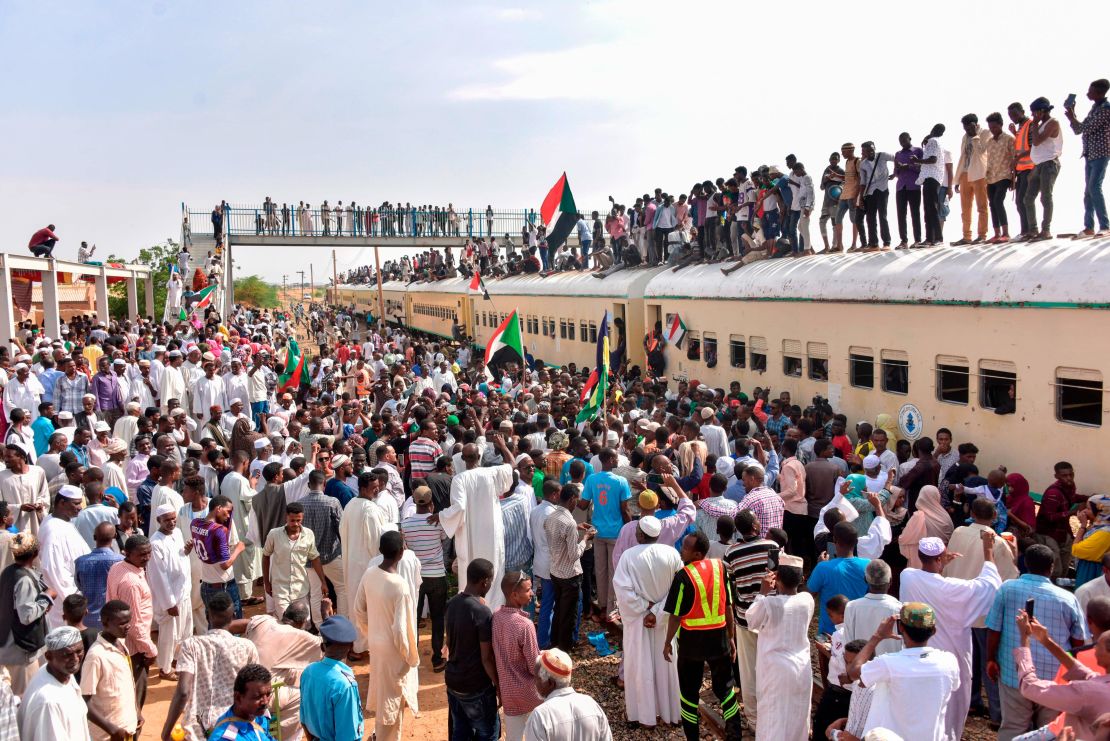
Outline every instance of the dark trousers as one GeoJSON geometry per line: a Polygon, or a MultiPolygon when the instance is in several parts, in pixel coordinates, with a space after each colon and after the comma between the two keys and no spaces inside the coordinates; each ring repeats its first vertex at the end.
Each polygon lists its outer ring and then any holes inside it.
{"type": "Polygon", "coordinates": [[[1028,234],[1035,228],[1029,221],[1027,213],[1024,207],[1024,196],[1028,189],[1029,178],[1032,170],[1017,171],[1015,187],[1015,198],[1019,217],[1019,221],[1022,234],[1028,234]]]}
{"type": "Polygon", "coordinates": [[[57,242],[57,238],[51,238],[42,243],[29,247],[34,256],[39,257],[52,257],[52,252],[57,242]]]}
{"type": "Polygon", "coordinates": [[[926,242],[931,243],[939,242],[943,239],[939,213],[939,202],[940,182],[932,178],[924,179],[922,195],[926,238],[926,242]]]}
{"type": "Polygon", "coordinates": [[[552,575],[552,581],[555,591],[555,598],[554,615],[551,633],[551,644],[569,653],[574,645],[574,633],[576,622],[576,616],[583,576],[579,575],[569,579],[563,579],[552,575]]]}
{"type": "Polygon", "coordinates": [[[813,724],[813,736],[818,739],[826,737],[826,729],[835,721],[848,716],[851,697],[851,692],[842,688],[830,686],[824,692],[814,713],[813,724]]]}
{"type": "Polygon", "coordinates": [[[920,212],[921,200],[921,189],[899,190],[896,194],[896,205],[899,236],[901,242],[908,242],[907,233],[907,210],[912,220],[912,227],[914,243],[921,242],[921,216],[920,212]]]}
{"type": "Polygon", "coordinates": [[[469,694],[459,694],[447,689],[449,709],[448,727],[449,741],[497,741],[500,737],[500,721],[498,713],[498,697],[495,689],[492,685],[485,690],[469,694]]]}
{"type": "MultiPolygon", "coordinates": [[[[891,241],[887,215],[888,198],[889,194],[887,190],[876,190],[864,198],[864,207],[866,223],[866,244],[871,247],[878,247],[880,235],[884,246],[889,246],[891,241]],[[878,223],[878,232],[876,228],[876,219],[878,223]]],[[[861,237],[861,245],[865,242],[861,237]]]]}
{"type": "Polygon", "coordinates": [[[741,723],[733,673],[733,663],[727,654],[706,659],[683,660],[680,647],[677,659],[677,670],[680,692],[680,711],[682,727],[687,741],[698,741],[698,708],[705,664],[709,666],[712,688],[720,703],[723,718],[725,722],[725,741],[738,741],[741,737],[741,723]]]}
{"type": "Polygon", "coordinates": [[[987,187],[988,200],[993,229],[1000,231],[1002,227],[1008,227],[1008,220],[1005,205],[1006,197],[1009,191],[1010,180],[1001,180],[994,183],[989,183],[987,187]]]}
{"type": "Polygon", "coordinates": [[[444,619],[448,588],[446,576],[440,577],[427,577],[422,581],[419,591],[417,614],[421,615],[424,600],[428,601],[431,624],[431,636],[432,662],[434,666],[443,664],[442,649],[444,640],[445,624],[444,619]]]}

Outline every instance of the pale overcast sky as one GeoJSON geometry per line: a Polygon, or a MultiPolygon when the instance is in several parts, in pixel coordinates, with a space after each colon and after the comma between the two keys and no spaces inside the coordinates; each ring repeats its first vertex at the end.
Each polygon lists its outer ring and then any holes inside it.
{"type": "MultiPolygon", "coordinates": [[[[937,120],[949,126],[946,146],[958,150],[960,116],[972,110],[980,115],[1044,95],[1060,106],[1067,93],[1078,93],[1083,115],[1088,81],[1110,75],[1086,3],[851,2],[797,3],[607,1],[511,4],[414,0],[404,3],[324,2],[72,2],[9,0],[0,3],[0,58],[6,71],[0,134],[7,146],[0,176],[0,231],[5,251],[24,253],[31,232],[53,221],[62,239],[57,254],[72,259],[81,239],[98,244],[98,255],[136,256],[140,247],[179,234],[180,203],[209,211],[215,202],[308,201],[408,202],[534,209],[564,169],[580,207],[601,207],[610,193],[623,203],[654,187],[682,193],[695,181],[730,175],[735,165],[779,164],[792,151],[816,174],[841,142],[874,139],[882,149],[895,150],[899,131],[910,130],[916,144],[937,120]]],[[[1082,164],[1079,140],[1068,132],[1057,189],[1055,231],[1081,229],[1082,164]]],[[[302,251],[237,251],[242,272],[275,280],[309,265],[302,251]]],[[[373,257],[358,250],[341,250],[340,270],[373,257]]],[[[330,250],[311,257],[317,276],[331,275],[330,250]]]]}

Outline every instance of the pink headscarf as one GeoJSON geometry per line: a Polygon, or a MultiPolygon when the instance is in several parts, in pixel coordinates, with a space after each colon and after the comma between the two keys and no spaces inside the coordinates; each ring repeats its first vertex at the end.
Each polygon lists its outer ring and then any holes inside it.
{"type": "Polygon", "coordinates": [[[953,532],[953,524],[949,514],[942,505],[939,488],[933,486],[923,486],[916,501],[916,510],[906,525],[898,540],[899,548],[912,568],[921,568],[921,562],[918,553],[918,544],[924,537],[939,537],[947,544],[953,532]]]}

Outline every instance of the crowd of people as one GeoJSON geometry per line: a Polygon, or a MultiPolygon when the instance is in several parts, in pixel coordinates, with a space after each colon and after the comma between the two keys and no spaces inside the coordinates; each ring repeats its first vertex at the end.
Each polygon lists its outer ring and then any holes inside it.
{"type": "MultiPolygon", "coordinates": [[[[457,265],[450,247],[396,260],[383,265],[383,280],[438,280],[458,274],[468,278],[477,272],[486,277],[592,269],[599,279],[626,268],[667,265],[676,271],[695,263],[732,263],[721,268],[726,274],[760,259],[818,254],[932,247],[945,244],[945,226],[956,199],[960,205],[960,235],[949,243],[955,246],[1039,241],[1053,238],[1054,188],[1064,150],[1064,122],[1053,116],[1054,104],[1040,96],[1028,105],[1013,101],[1004,112],[963,115],[958,150],[944,122],[934,125],[916,146],[910,132],[899,133],[897,149],[881,150],[874,141],[845,142],[817,175],[790,153],[783,166],[736,167],[732,175],[698,183],[677,197],[658,187],[627,205],[613,201],[608,213],[579,214],[574,230],[577,245],[548,241],[547,226],[531,218],[522,225],[519,252],[507,232],[499,245],[495,237],[465,239],[457,265]],[[888,215],[892,188],[898,235],[892,235],[888,215]],[[820,241],[811,237],[811,218],[816,212],[820,241]]],[[[1092,81],[1086,95],[1092,106],[1087,116],[1080,120],[1073,95],[1062,103],[1067,126],[1080,137],[1085,165],[1083,228],[1073,238],[1108,236],[1110,229],[1102,186],[1110,156],[1110,80],[1092,81]]],[[[376,276],[365,268],[352,271],[350,283],[374,282],[376,276]]]]}
{"type": "Polygon", "coordinates": [[[1003,738],[1106,738],[1110,693],[1110,497],[1084,492],[1070,463],[1024,472],[1045,491],[1037,504],[1025,474],[996,465],[980,471],[976,446],[944,429],[910,442],[887,415],[854,425],[820,398],[803,408],[786,392],[674,382],[616,361],[607,408],[595,416],[582,412],[589,368],[511,364],[489,368],[467,347],[364,324],[349,309],[311,305],[303,324],[284,314],[238,308],[225,319],[209,308],[202,323],[73,319],[56,339],[23,324],[10,352],[0,350],[5,452],[0,479],[0,725],[23,739],[127,739],[140,732],[149,673],[176,684],[165,725],[145,733],[171,740],[179,723],[187,739],[275,738],[362,739],[367,712],[379,741],[402,737],[406,714],[419,712],[417,667],[443,673],[452,739],[606,739],[613,724],[680,726],[687,739],[698,739],[703,676],[708,672],[727,738],[960,739],[968,714],[984,716],[1003,738]],[[624,715],[574,688],[574,666],[591,658],[598,630],[623,648],[612,681],[623,690],[624,715]],[[369,665],[369,685],[361,692],[351,665],[369,665]],[[418,650],[422,620],[430,633],[430,657],[418,650]],[[823,690],[814,704],[814,656],[823,690]]]}

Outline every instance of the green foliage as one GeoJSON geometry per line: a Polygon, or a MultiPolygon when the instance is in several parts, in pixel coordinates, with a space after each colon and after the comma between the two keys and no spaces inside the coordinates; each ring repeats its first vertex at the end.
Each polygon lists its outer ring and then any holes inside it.
{"type": "MultiPolygon", "coordinates": [[[[164,243],[141,249],[138,259],[122,258],[111,254],[104,262],[136,263],[150,266],[154,283],[155,310],[153,316],[160,321],[162,317],[167,296],[167,285],[170,265],[175,264],[181,246],[173,239],[167,239],[164,243]]],[[[126,281],[109,286],[109,313],[112,318],[123,319],[127,317],[126,281]]],[[[139,303],[140,309],[147,313],[143,298],[142,287],[140,287],[139,303]]]]}
{"type": "Polygon", "coordinates": [[[252,275],[234,280],[234,296],[236,302],[260,308],[277,308],[279,304],[277,290],[277,286],[267,283],[257,276],[252,275]]]}

